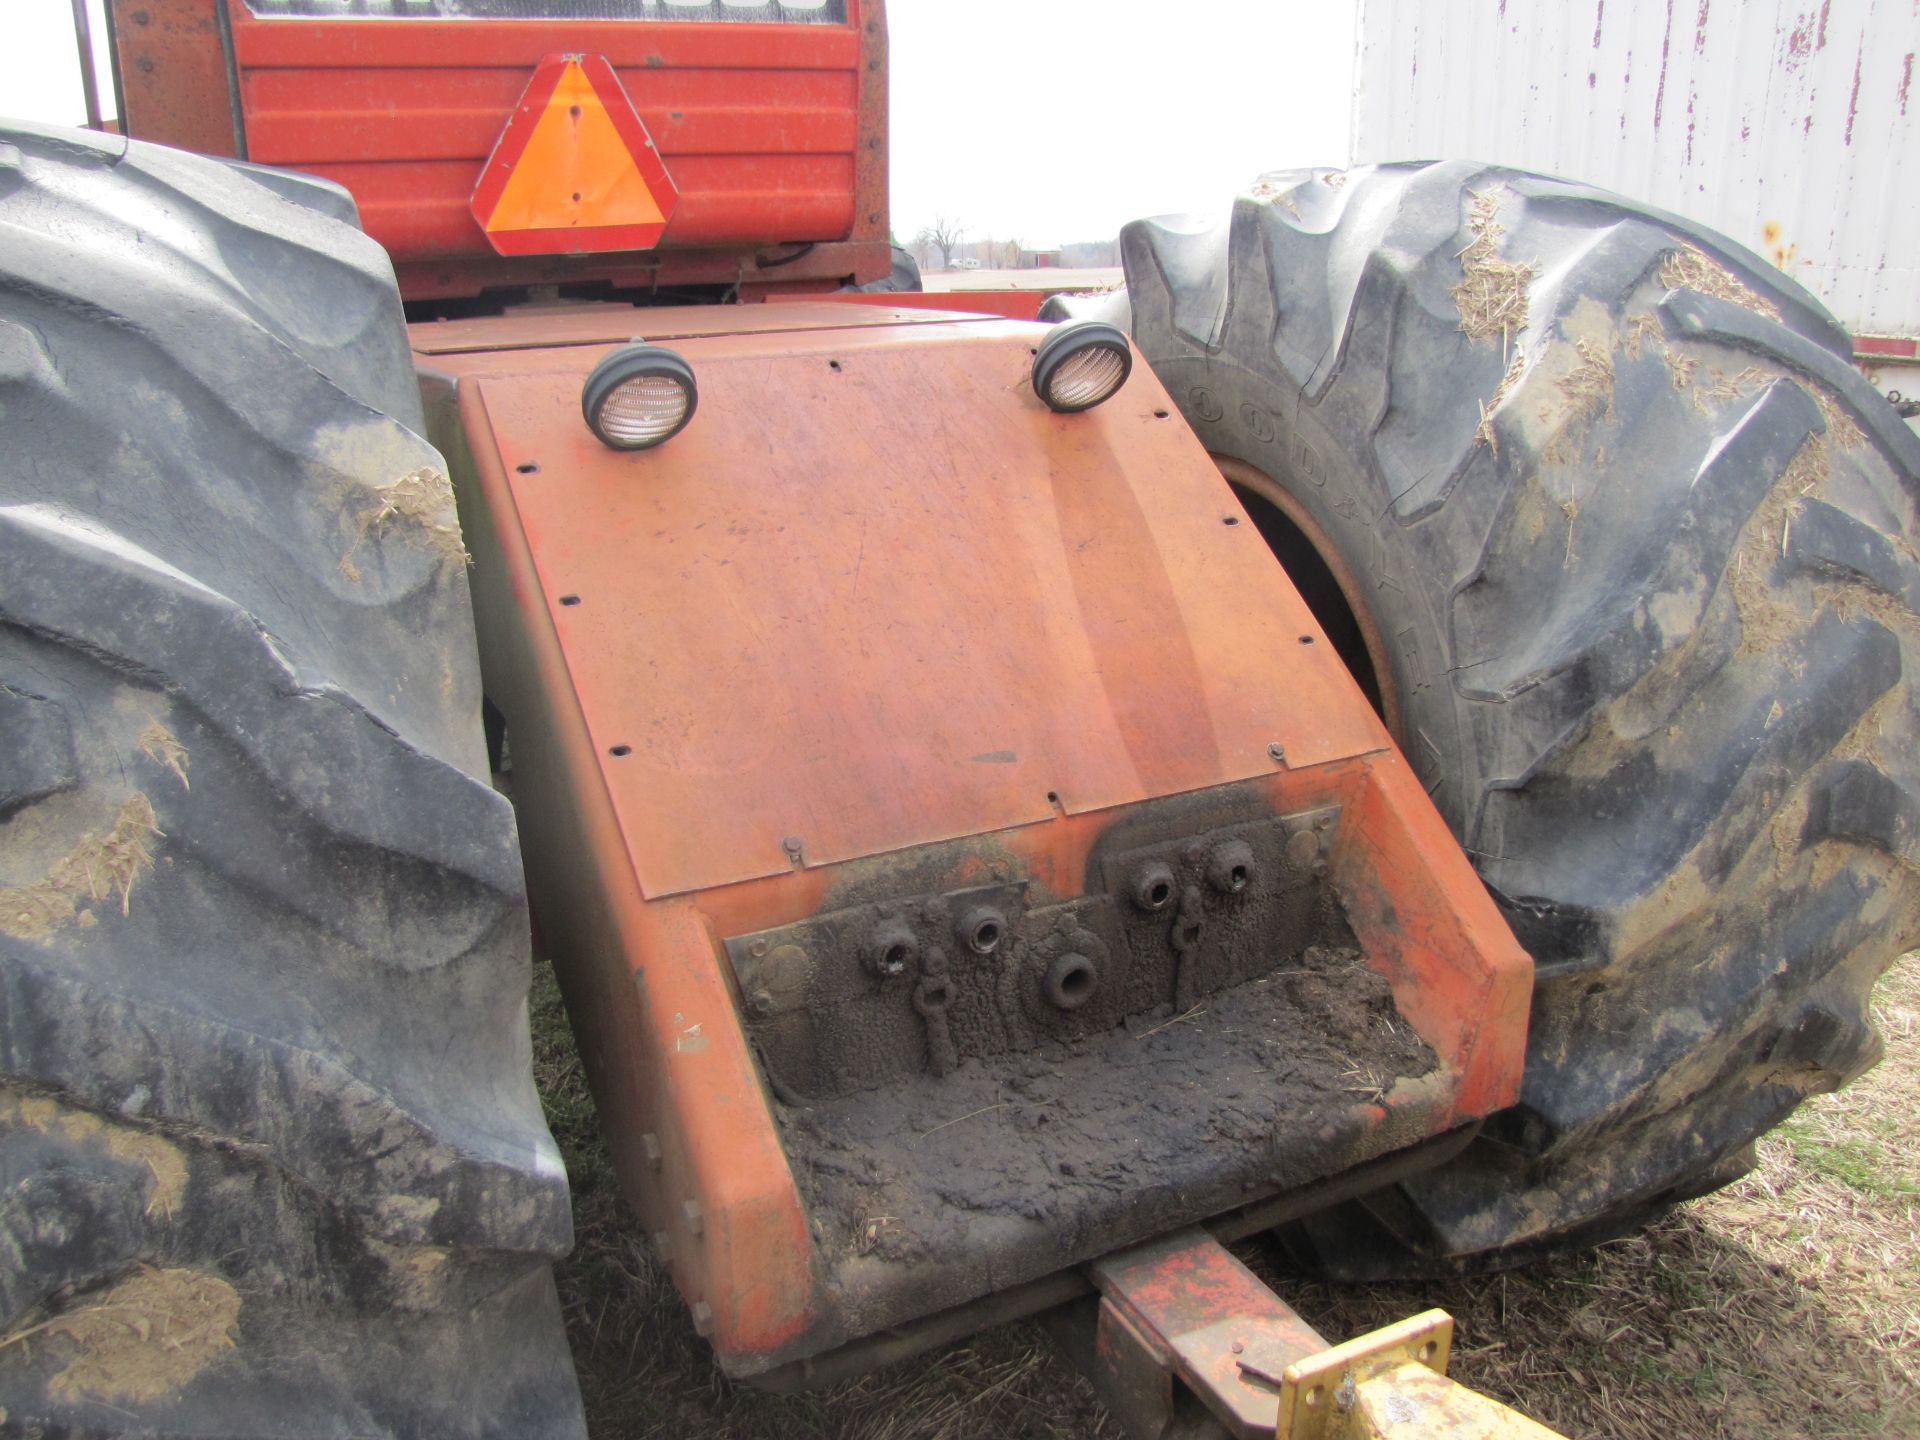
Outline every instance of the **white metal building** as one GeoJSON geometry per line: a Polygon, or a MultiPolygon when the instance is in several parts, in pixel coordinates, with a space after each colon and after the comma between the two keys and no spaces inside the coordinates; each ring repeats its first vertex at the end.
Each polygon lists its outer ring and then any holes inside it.
{"type": "MultiPolygon", "coordinates": [[[[1920,4],[1905,0],[1360,0],[1353,118],[1355,162],[1460,156],[1544,170],[1620,191],[1717,228],[1772,260],[1818,295],[1858,337],[1862,361],[1912,357],[1920,334],[1920,89],[1914,73],[1920,45],[1920,4]]],[[[1905,371],[1894,382],[1920,391],[1920,371],[1905,371]]]]}

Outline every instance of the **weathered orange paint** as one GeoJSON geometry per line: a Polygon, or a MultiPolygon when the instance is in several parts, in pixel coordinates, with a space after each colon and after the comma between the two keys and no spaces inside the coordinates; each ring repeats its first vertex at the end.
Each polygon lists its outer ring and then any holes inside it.
{"type": "Polygon", "coordinates": [[[1461,1067],[1453,1104],[1457,1117],[1483,1115],[1515,1101],[1524,1054],[1534,969],[1403,756],[1396,749],[1370,762],[1368,783],[1354,795],[1342,826],[1344,841],[1330,859],[1331,875],[1355,934],[1372,963],[1392,982],[1399,1007],[1437,1052],[1461,1067]],[[1478,956],[1480,965],[1462,968],[1461,955],[1478,956]]]}
{"type": "Polygon", "coordinates": [[[1378,724],[1350,725],[1341,712],[1352,684],[1330,647],[1300,644],[1313,622],[1251,526],[1237,526],[1213,471],[1185,464],[1195,443],[1144,365],[1115,399],[1082,416],[1055,416],[1026,387],[1032,328],[988,320],[948,326],[871,324],[832,332],[702,339],[682,346],[698,375],[701,408],[687,430],[657,450],[611,456],[578,420],[580,372],[598,353],[516,358],[510,383],[479,375],[520,516],[550,601],[572,594],[555,621],[645,893],[655,897],[775,874],[792,866],[785,841],[798,838],[808,864],[824,864],[1045,820],[1057,805],[1073,814],[1272,773],[1274,744],[1298,767],[1384,746],[1378,724]],[[927,414],[951,415],[939,447],[927,446],[927,414]],[[775,403],[784,419],[776,440],[763,419],[775,403]],[[643,622],[691,612],[698,626],[643,622]]]}
{"type": "MultiPolygon", "coordinates": [[[[599,1016],[588,1064],[625,1187],[656,1231],[671,1237],[666,1249],[676,1282],[693,1303],[707,1303],[713,1311],[713,1342],[722,1352],[776,1350],[799,1335],[811,1319],[810,1245],[803,1216],[759,1079],[737,1024],[728,982],[715,962],[711,926],[689,901],[650,907],[642,896],[607,796],[496,451],[476,445],[472,456],[500,574],[526,624],[531,673],[555,740],[556,772],[533,774],[572,797],[579,854],[593,869],[583,886],[602,902],[606,926],[598,964],[575,971],[589,983],[568,996],[579,1028],[583,1011],[599,1016]],[[689,1201],[701,1207],[697,1227],[685,1208],[689,1201]],[[649,1155],[646,1136],[660,1148],[649,1155]]],[[[490,422],[477,389],[459,394],[461,416],[471,434],[488,434],[490,422]]],[[[821,890],[818,877],[796,876],[797,889],[821,890]]],[[[516,755],[516,773],[530,768],[516,755]]]]}
{"type": "MultiPolygon", "coordinates": [[[[843,291],[824,298],[838,304],[899,306],[905,308],[923,308],[998,316],[1009,319],[1035,320],[1044,302],[1055,292],[1041,289],[1014,290],[925,291],[919,292],[871,292],[843,291]]],[[[782,302],[794,297],[770,297],[782,302]]]]}
{"type": "Polygon", "coordinates": [[[121,133],[222,157],[240,154],[235,141],[241,130],[236,98],[230,86],[215,6],[207,0],[110,0],[108,15],[122,106],[121,133]]]}
{"type": "Polygon", "coordinates": [[[878,279],[889,271],[885,15],[881,0],[848,0],[846,25],[663,22],[639,15],[597,20],[330,17],[309,19],[253,14],[244,0],[110,0],[131,136],[303,170],[341,183],[354,195],[364,227],[392,256],[403,295],[413,300],[540,284],[600,281],[623,287],[737,285],[743,293],[878,279]],[[501,130],[539,60],[556,50],[605,56],[652,136],[683,200],[658,249],[579,255],[497,254],[469,205],[501,130]]]}
{"type": "Polygon", "coordinates": [[[1099,1261],[1090,1269],[1103,1297],[1096,1336],[1096,1362],[1108,1391],[1135,1388],[1143,1361],[1151,1369],[1182,1380],[1231,1421],[1230,1434],[1272,1434],[1280,1405],[1272,1382],[1250,1377],[1243,1366],[1258,1364],[1261,1374],[1279,1373],[1285,1365],[1314,1356],[1327,1348],[1326,1341],[1275,1293],[1220,1244],[1202,1232],[1188,1232],[1099,1261]]]}
{"type": "MultiPolygon", "coordinates": [[[[519,306],[502,315],[430,322],[412,327],[411,340],[416,354],[432,356],[491,351],[523,352],[563,346],[623,344],[640,336],[659,344],[714,336],[848,328],[861,325],[955,323],[988,317],[957,311],[942,311],[891,305],[851,311],[832,305],[815,302],[771,307],[708,306],[643,309],[617,303],[567,303],[551,306],[519,306]]],[[[524,360],[514,360],[507,368],[524,369],[524,360]]]]}
{"type": "Polygon", "coordinates": [[[1441,1061],[1437,1074],[1353,1115],[1363,1133],[1434,1135],[1476,1119],[1517,1097],[1532,968],[1415,779],[1225,485],[1144,364],[1114,400],[1082,416],[1054,416],[1023,388],[1035,327],[861,307],[785,305],[735,313],[596,309],[524,318],[531,349],[507,350],[515,319],[416,326],[428,397],[454,388],[471,466],[438,434],[461,479],[489,692],[507,709],[531,886],[556,951],[622,1181],[729,1369],[751,1374],[858,1336],[811,1247],[806,1216],[741,1019],[724,940],[818,914],[891,855],[962,836],[932,888],[977,884],[986,855],[1055,900],[1081,895],[1100,838],[1139,807],[1179,791],[1252,788],[1276,815],[1340,805],[1328,877],[1369,957],[1441,1061]],[[654,452],[614,453],[597,444],[579,418],[578,390],[588,370],[636,319],[683,351],[700,380],[700,411],[685,431],[654,452]]]}

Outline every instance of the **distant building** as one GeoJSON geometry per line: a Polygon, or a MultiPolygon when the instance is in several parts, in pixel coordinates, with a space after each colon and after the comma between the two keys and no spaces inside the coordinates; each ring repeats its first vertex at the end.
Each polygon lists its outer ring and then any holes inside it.
{"type": "Polygon", "coordinates": [[[1112,267],[1120,264],[1118,246],[1115,240],[1068,243],[1061,248],[1061,258],[1059,263],[1071,269],[1112,267]]]}
{"type": "Polygon", "coordinates": [[[1031,250],[1022,248],[1018,258],[1018,268],[1059,268],[1062,264],[1062,252],[1059,248],[1031,250]]]}

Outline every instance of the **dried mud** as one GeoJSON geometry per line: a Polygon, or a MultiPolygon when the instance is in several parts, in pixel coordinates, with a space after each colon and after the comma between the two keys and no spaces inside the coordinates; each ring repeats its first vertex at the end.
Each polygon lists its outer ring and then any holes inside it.
{"type": "Polygon", "coordinates": [[[186,1156],[178,1146],[162,1135],[112,1121],[43,1096],[30,1095],[8,1086],[0,1086],[0,1129],[25,1126],[44,1134],[57,1136],[74,1145],[95,1145],[116,1158],[144,1167],[145,1213],[150,1216],[171,1216],[186,1191],[189,1176],[186,1156]]]}
{"type": "Polygon", "coordinates": [[[21,939],[41,939],[67,923],[92,923],[93,915],[85,906],[117,898],[122,915],[130,912],[131,895],[137,879],[152,865],[152,841],[161,835],[152,805],[145,795],[136,791],[122,803],[111,830],[103,837],[85,834],[74,847],[51,866],[44,877],[28,885],[0,889],[0,932],[21,939]]]}
{"type": "Polygon", "coordinates": [[[445,567],[460,568],[471,563],[458,524],[450,482],[444,474],[431,467],[421,467],[373,491],[377,502],[362,509],[358,516],[354,540],[339,562],[340,572],[355,583],[363,577],[354,557],[370,535],[382,535],[396,519],[405,522],[400,533],[439,558],[445,567]]]}
{"type": "Polygon", "coordinates": [[[66,1364],[51,1380],[50,1392],[66,1401],[137,1402],[154,1400],[186,1385],[231,1347],[241,1304],[240,1295],[221,1278],[191,1269],[141,1267],[88,1300],[50,1319],[0,1339],[0,1345],[42,1342],[64,1347],[66,1364]]]}
{"type": "Polygon", "coordinates": [[[1659,282],[1668,289],[1685,288],[1739,305],[1755,313],[1777,320],[1781,317],[1777,305],[1761,297],[1725,267],[1696,249],[1689,247],[1667,255],[1659,273],[1659,282]]]}
{"type": "Polygon", "coordinates": [[[1467,223],[1474,240],[1460,255],[1463,279],[1451,292],[1460,316],[1460,329],[1475,341],[1500,336],[1504,343],[1527,326],[1530,287],[1535,268],[1529,263],[1508,259],[1499,253],[1498,243],[1505,231],[1496,218],[1505,193],[1501,187],[1473,193],[1467,223]]]}
{"type": "Polygon", "coordinates": [[[1398,1014],[1388,983],[1353,950],[1311,946],[1298,965],[1206,997],[1182,1014],[1165,1007],[1108,1031],[985,1063],[970,1061],[942,1080],[925,1077],[782,1112],[789,1153],[830,1266],[849,1253],[901,1261],[961,1258],[971,1238],[970,1219],[1033,1221],[1074,1250],[1105,1248],[1100,1236],[1161,1201],[1190,1205],[1213,1186],[1233,1189],[1228,1205],[1289,1188],[1353,1163],[1347,1151],[1362,1128],[1355,1107],[1381,1102],[1396,1085],[1433,1072],[1436,1055],[1398,1014]]]}

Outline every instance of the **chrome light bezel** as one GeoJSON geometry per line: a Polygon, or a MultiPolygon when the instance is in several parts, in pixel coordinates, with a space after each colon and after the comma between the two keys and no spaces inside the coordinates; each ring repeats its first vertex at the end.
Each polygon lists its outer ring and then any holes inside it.
{"type": "Polygon", "coordinates": [[[1058,324],[1037,349],[1032,362],[1031,381],[1035,394],[1056,413],[1079,413],[1099,405],[1123,388],[1131,373],[1132,351],[1128,336],[1116,326],[1099,320],[1082,320],[1058,324]],[[1117,372],[1105,388],[1091,394],[1061,395],[1061,383],[1073,373],[1065,368],[1077,359],[1087,359],[1094,350],[1117,358],[1117,372]]]}
{"type": "Polygon", "coordinates": [[[685,429],[697,409],[698,387],[692,367],[678,352],[662,346],[635,341],[603,357],[590,373],[582,389],[582,410],[587,426],[602,443],[615,450],[634,451],[656,448],[685,429]],[[622,386],[651,377],[673,380],[686,394],[686,405],[676,425],[657,435],[635,439],[611,435],[601,420],[605,407],[622,386]]]}

